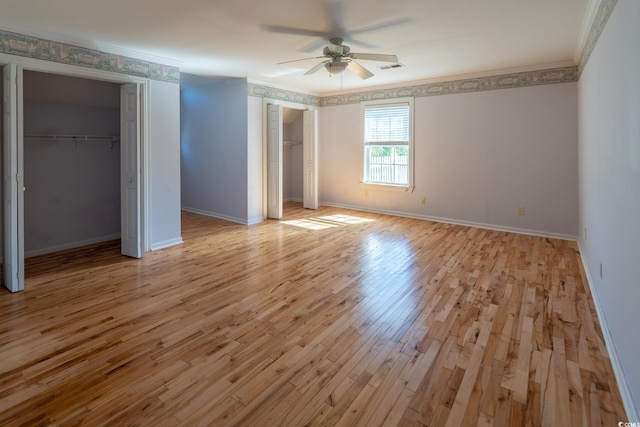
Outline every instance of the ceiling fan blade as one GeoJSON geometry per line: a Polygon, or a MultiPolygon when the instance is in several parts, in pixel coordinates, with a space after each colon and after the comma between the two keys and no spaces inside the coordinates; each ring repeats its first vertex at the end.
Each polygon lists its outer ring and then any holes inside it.
{"type": "Polygon", "coordinates": [[[400,18],[392,20],[359,28],[349,32],[349,34],[355,35],[356,34],[360,34],[366,32],[374,31],[405,24],[413,21],[409,18],[400,18]]]}
{"type": "Polygon", "coordinates": [[[345,14],[342,2],[341,0],[325,0],[326,6],[326,11],[332,33],[334,33],[334,36],[339,36],[345,32],[343,27],[344,19],[345,14]]]}
{"type": "Polygon", "coordinates": [[[304,53],[311,53],[316,52],[326,45],[327,41],[326,42],[327,37],[323,36],[322,37],[322,38],[311,43],[298,50],[304,53]]]}
{"type": "Polygon", "coordinates": [[[349,34],[345,34],[344,37],[344,41],[349,44],[356,45],[357,45],[363,48],[370,49],[375,49],[379,47],[379,46],[356,39],[352,38],[349,34]]]}
{"type": "Polygon", "coordinates": [[[355,61],[351,60],[353,61],[350,61],[347,67],[349,70],[364,80],[369,78],[373,76],[373,73],[372,73],[365,68],[363,67],[355,61]]]}
{"type": "Polygon", "coordinates": [[[327,61],[323,61],[317,64],[306,72],[303,74],[306,75],[312,74],[316,72],[326,64],[327,63],[332,61],[328,60],[325,60],[327,61]]]}
{"type": "Polygon", "coordinates": [[[357,53],[356,53],[351,53],[349,56],[354,59],[367,60],[397,63],[398,59],[396,55],[382,54],[357,53]]]}
{"type": "Polygon", "coordinates": [[[297,59],[295,60],[285,61],[277,63],[275,64],[278,65],[290,63],[307,60],[314,59],[324,58],[324,56],[316,56],[318,57],[313,57],[297,59]]]}
{"type": "Polygon", "coordinates": [[[326,38],[327,33],[326,32],[299,28],[282,26],[274,25],[263,25],[262,28],[266,31],[276,33],[299,35],[318,37],[326,38]]]}

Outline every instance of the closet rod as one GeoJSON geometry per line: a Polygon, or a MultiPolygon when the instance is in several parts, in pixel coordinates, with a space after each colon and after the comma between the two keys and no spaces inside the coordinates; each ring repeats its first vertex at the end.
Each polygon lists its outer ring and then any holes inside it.
{"type": "Polygon", "coordinates": [[[112,142],[121,140],[119,136],[99,135],[49,135],[29,134],[24,136],[25,139],[45,139],[73,141],[110,141],[112,142]]]}

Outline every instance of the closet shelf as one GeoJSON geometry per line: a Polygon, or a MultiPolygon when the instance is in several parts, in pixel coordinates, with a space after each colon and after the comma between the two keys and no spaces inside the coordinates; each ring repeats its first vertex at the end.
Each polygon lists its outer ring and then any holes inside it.
{"type": "Polygon", "coordinates": [[[120,136],[108,135],[52,135],[30,134],[24,135],[24,139],[35,140],[52,140],[75,141],[104,141],[115,142],[120,140],[120,136]]]}

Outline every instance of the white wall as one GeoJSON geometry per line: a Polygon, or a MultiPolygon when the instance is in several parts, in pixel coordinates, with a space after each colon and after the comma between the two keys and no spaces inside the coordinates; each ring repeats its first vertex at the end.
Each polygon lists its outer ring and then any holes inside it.
{"type": "Polygon", "coordinates": [[[241,223],[248,223],[248,103],[246,79],[232,78],[212,78],[181,74],[181,159],[182,207],[186,209],[241,223]]]}
{"type": "Polygon", "coordinates": [[[248,223],[252,224],[260,222],[264,219],[263,206],[263,129],[262,125],[263,121],[263,102],[261,98],[247,96],[248,110],[248,153],[247,162],[248,166],[247,187],[248,223]]]}
{"type": "MultiPolygon", "coordinates": [[[[68,140],[34,139],[26,138],[24,143],[25,221],[25,255],[30,256],[117,238],[120,234],[120,142],[111,144],[105,141],[80,141],[73,144],[68,140]]],[[[120,135],[119,85],[110,83],[50,74],[24,71],[24,134],[29,135],[120,135]]]]}
{"type": "Polygon", "coordinates": [[[576,236],[578,232],[577,131],[577,83],[560,84],[420,98],[415,98],[415,189],[413,193],[380,190],[364,187],[359,183],[361,176],[361,106],[356,104],[320,108],[319,118],[321,202],[419,217],[439,219],[563,236],[576,236]],[[525,216],[517,216],[517,206],[525,206],[525,216]],[[419,202],[423,195],[427,201],[424,205],[419,202]]]}
{"type": "Polygon", "coordinates": [[[626,386],[630,392],[626,402],[628,413],[630,406],[635,407],[636,417],[640,406],[640,365],[636,362],[640,351],[640,340],[637,328],[640,323],[640,81],[640,52],[638,48],[640,37],[640,3],[636,0],[619,0],[606,25],[579,80],[580,175],[580,241],[582,256],[587,266],[595,293],[596,304],[600,304],[603,316],[603,328],[609,329],[619,361],[612,357],[614,365],[619,362],[627,384],[620,384],[624,395],[626,386]],[[600,278],[600,262],[603,274],[600,278]]]}
{"type": "Polygon", "coordinates": [[[149,190],[149,234],[150,249],[157,249],[177,244],[182,242],[181,231],[180,164],[180,84],[151,80],[149,84],[149,190]]]}

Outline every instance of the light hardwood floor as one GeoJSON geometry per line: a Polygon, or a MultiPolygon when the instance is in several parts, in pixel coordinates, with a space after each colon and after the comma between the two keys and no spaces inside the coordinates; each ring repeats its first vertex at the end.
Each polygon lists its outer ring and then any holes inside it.
{"type": "Polygon", "coordinates": [[[16,294],[0,291],[0,425],[143,425],[148,426],[197,425],[290,426],[305,425],[550,426],[615,425],[626,418],[575,243],[566,241],[329,208],[309,211],[289,203],[285,209],[286,221],[272,221],[248,227],[189,213],[183,213],[183,245],[148,253],[140,261],[119,256],[117,243],[28,259],[26,291],[16,294]]]}

